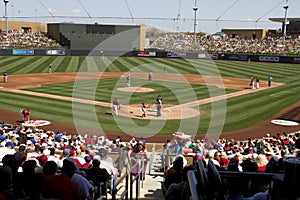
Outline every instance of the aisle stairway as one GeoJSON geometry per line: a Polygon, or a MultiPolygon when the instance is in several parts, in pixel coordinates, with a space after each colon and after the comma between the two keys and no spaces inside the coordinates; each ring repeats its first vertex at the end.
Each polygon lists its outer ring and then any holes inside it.
{"type": "MultiPolygon", "coordinates": [[[[138,199],[144,199],[151,200],[164,199],[162,192],[161,185],[162,180],[163,182],[163,174],[160,170],[162,166],[162,160],[161,156],[162,156],[161,150],[157,150],[155,151],[149,151],[149,156],[151,157],[152,156],[152,152],[155,152],[152,158],[153,158],[152,166],[150,170],[149,171],[150,162],[147,166],[147,173],[145,179],[145,180],[140,182],[140,193],[138,197],[138,199]]],[[[136,197],[135,192],[135,187],[133,190],[133,199],[137,198],[136,197]]],[[[123,191],[121,189],[117,194],[117,199],[119,198],[119,194],[123,191]]],[[[129,198],[130,200],[130,196],[129,194],[129,198]]]]}

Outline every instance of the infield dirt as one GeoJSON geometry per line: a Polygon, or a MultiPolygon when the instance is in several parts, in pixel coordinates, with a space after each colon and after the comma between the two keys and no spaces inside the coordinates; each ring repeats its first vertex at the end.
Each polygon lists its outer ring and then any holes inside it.
{"type": "MultiPolygon", "coordinates": [[[[56,98],[69,101],[75,100],[71,98],[41,93],[24,91],[19,89],[26,88],[34,88],[39,87],[43,84],[50,84],[68,82],[72,82],[78,80],[93,80],[101,78],[118,78],[126,76],[126,73],[120,72],[90,73],[54,73],[50,74],[46,73],[22,75],[13,75],[9,76],[8,83],[0,83],[1,90],[11,92],[28,94],[50,98],[56,98]]],[[[222,82],[218,81],[219,77],[213,77],[184,74],[185,75],[170,74],[166,75],[153,73],[153,80],[158,80],[182,82],[186,82],[194,84],[210,84],[219,87],[221,87],[240,90],[239,91],[222,96],[221,98],[229,98],[262,90],[268,89],[266,81],[260,81],[260,89],[256,90],[251,90],[249,87],[250,80],[244,79],[222,77],[222,82]]],[[[224,132],[219,136],[223,138],[243,140],[249,138],[261,137],[268,133],[274,134],[278,132],[294,132],[299,130],[299,126],[283,126],[272,124],[270,120],[279,118],[299,122],[300,116],[300,112],[292,112],[300,108],[300,102],[299,102],[291,106],[264,122],[258,125],[244,129],[230,132],[224,132]]],[[[163,115],[163,120],[185,118],[192,117],[198,114],[192,107],[198,105],[211,102],[215,98],[208,98],[189,103],[185,105],[178,106],[170,105],[165,105],[163,109],[171,110],[170,114],[163,115]],[[184,114],[182,107],[184,107],[188,111],[184,114]]],[[[76,127],[56,122],[51,122],[51,125],[44,128],[48,130],[59,131],[65,131],[71,134],[85,131],[91,134],[104,134],[113,139],[121,135],[124,140],[131,139],[131,136],[121,133],[114,133],[110,132],[100,133],[96,131],[85,129],[77,130],[76,127]]],[[[22,114],[2,109],[1,109],[1,120],[7,123],[16,124],[16,121],[20,120],[22,114]]],[[[140,118],[141,112],[138,105],[122,105],[124,111],[119,114],[130,117],[140,118]]],[[[173,138],[172,133],[169,135],[156,135],[146,139],[151,142],[164,142],[168,139],[173,138]]],[[[148,73],[131,73],[132,78],[148,79],[148,73]]],[[[132,90],[140,90],[145,93],[149,91],[142,88],[132,88],[128,87],[128,92],[132,92],[132,90]]],[[[106,106],[111,106],[111,104],[106,102],[97,102],[97,105],[106,106]]],[[[282,83],[277,83],[273,82],[271,87],[277,87],[283,85],[282,83]]],[[[194,138],[197,139],[204,138],[206,135],[198,135],[194,138]]],[[[155,105],[149,105],[148,109],[155,109],[155,105]]],[[[149,115],[147,119],[158,119],[149,115]]],[[[90,102],[86,101],[84,103],[95,103],[95,101],[90,102]]],[[[33,115],[31,119],[36,119],[33,115]]],[[[221,97],[215,99],[216,100],[221,97]]]]}

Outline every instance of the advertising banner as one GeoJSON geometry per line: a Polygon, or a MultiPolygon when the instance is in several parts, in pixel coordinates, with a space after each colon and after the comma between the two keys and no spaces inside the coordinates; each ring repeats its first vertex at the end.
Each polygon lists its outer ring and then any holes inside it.
{"type": "Polygon", "coordinates": [[[300,58],[298,56],[297,58],[293,58],[293,63],[295,63],[299,64],[300,62],[300,58]]]}
{"type": "Polygon", "coordinates": [[[167,57],[170,58],[186,58],[186,53],[181,53],[171,52],[167,52],[167,57]]]}
{"type": "Polygon", "coordinates": [[[20,49],[13,49],[13,55],[34,55],[34,50],[20,49]]]}
{"type": "Polygon", "coordinates": [[[46,55],[65,55],[65,51],[63,50],[46,50],[46,55]]]}
{"type": "Polygon", "coordinates": [[[210,59],[217,60],[218,58],[218,54],[211,54],[199,53],[198,56],[199,59],[210,59]]]}
{"type": "Polygon", "coordinates": [[[155,57],[156,56],[156,52],[148,52],[140,51],[136,54],[139,56],[146,57],[155,57]]]}
{"type": "Polygon", "coordinates": [[[247,55],[243,55],[229,54],[228,57],[229,60],[238,60],[243,61],[247,60],[247,55]]]}
{"type": "Polygon", "coordinates": [[[277,56],[259,56],[259,61],[266,62],[279,62],[280,60],[281,59],[277,56]]]}

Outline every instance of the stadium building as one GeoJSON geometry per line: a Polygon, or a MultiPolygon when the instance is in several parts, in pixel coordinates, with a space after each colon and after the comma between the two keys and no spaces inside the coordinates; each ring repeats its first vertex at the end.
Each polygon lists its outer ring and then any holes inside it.
{"type": "MultiPolygon", "coordinates": [[[[288,21],[286,28],[286,34],[288,35],[295,36],[299,36],[300,34],[300,18],[287,18],[287,23],[288,21]]],[[[284,30],[284,26],[285,18],[270,18],[268,19],[274,22],[277,22],[282,23],[282,29],[280,30],[284,30]]]]}
{"type": "MultiPolygon", "coordinates": [[[[8,30],[11,31],[19,31],[23,30],[25,32],[40,32],[44,33],[47,32],[47,27],[46,23],[36,22],[30,22],[12,21],[8,21],[8,30]]],[[[6,29],[6,25],[5,21],[0,21],[0,29],[3,33],[6,29]]]]}
{"type": "Polygon", "coordinates": [[[222,29],[222,32],[229,36],[229,37],[233,38],[237,36],[249,39],[260,39],[264,38],[268,36],[273,36],[276,34],[276,30],[260,29],[222,29]]]}
{"type": "Polygon", "coordinates": [[[110,44],[105,46],[103,50],[108,51],[122,51],[143,50],[145,45],[145,25],[116,25],[90,24],[59,23],[47,23],[47,31],[48,35],[60,43],[64,47],[67,49],[74,50],[89,51],[95,49],[99,44],[108,39],[110,40],[110,44]]]}

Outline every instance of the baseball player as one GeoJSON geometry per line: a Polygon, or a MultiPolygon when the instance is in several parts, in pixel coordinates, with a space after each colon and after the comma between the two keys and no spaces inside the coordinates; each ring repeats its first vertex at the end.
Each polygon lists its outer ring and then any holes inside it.
{"type": "Polygon", "coordinates": [[[3,80],[6,84],[8,81],[7,72],[4,70],[3,75],[3,80]]]}
{"type": "Polygon", "coordinates": [[[127,79],[127,86],[130,87],[131,83],[131,75],[129,73],[126,79],[127,79]]]}
{"type": "Polygon", "coordinates": [[[53,73],[52,72],[52,64],[50,64],[49,67],[49,74],[53,73]]]}
{"type": "Polygon", "coordinates": [[[22,116],[22,120],[24,123],[27,119],[29,122],[30,116],[30,110],[28,109],[22,109],[21,112],[22,116]]]}
{"type": "Polygon", "coordinates": [[[141,109],[143,113],[142,115],[142,119],[144,117],[146,117],[146,107],[144,103],[145,102],[142,102],[142,105],[141,109]]]}

